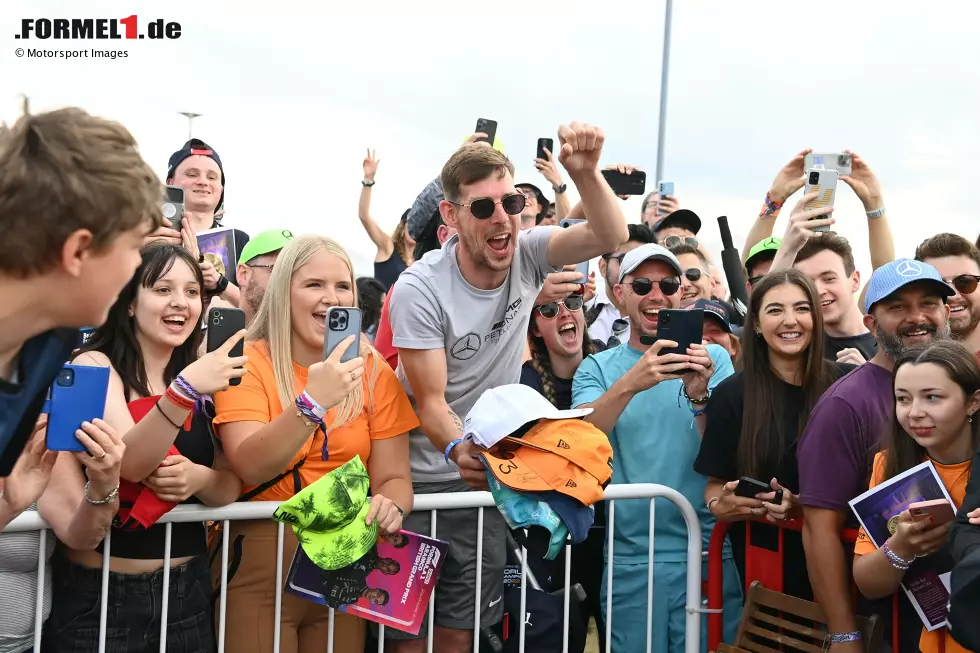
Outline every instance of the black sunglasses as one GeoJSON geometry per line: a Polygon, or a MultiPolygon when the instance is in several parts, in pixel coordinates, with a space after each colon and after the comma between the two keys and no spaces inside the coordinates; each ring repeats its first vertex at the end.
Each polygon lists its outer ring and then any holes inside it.
{"type": "Polygon", "coordinates": [[[448,200],[453,204],[457,206],[468,208],[473,216],[478,219],[488,219],[493,215],[497,204],[502,206],[506,214],[511,215],[517,215],[521,213],[526,205],[527,199],[524,194],[520,193],[505,195],[498,203],[490,198],[481,198],[474,200],[468,204],[465,204],[448,200]]]}
{"type": "Polygon", "coordinates": [[[664,246],[669,249],[677,247],[682,244],[686,244],[697,248],[701,247],[699,241],[693,237],[684,237],[673,235],[665,237],[664,242],[664,246]]]}
{"type": "Polygon", "coordinates": [[[764,278],[765,275],[757,275],[759,276],[754,276],[747,279],[748,283],[750,287],[754,287],[760,280],[764,278]]]}
{"type": "Polygon", "coordinates": [[[961,295],[967,295],[973,293],[980,284],[980,275],[974,275],[964,274],[952,278],[949,282],[961,295]]]}
{"type": "Polygon", "coordinates": [[[583,295],[577,294],[573,294],[558,302],[553,302],[535,307],[537,311],[543,318],[552,319],[558,316],[562,305],[570,312],[581,310],[584,304],[584,299],[583,295]]]}
{"type": "Polygon", "coordinates": [[[684,273],[687,279],[692,282],[696,282],[700,280],[703,274],[699,268],[688,268],[684,273]]]}
{"type": "MultiPolygon", "coordinates": [[[[681,286],[681,280],[677,277],[665,277],[656,282],[659,286],[661,293],[665,296],[670,296],[676,294],[681,286]]],[[[635,279],[630,282],[630,286],[633,292],[640,296],[644,296],[650,293],[653,288],[654,281],[647,278],[640,277],[635,279]]]]}
{"type": "Polygon", "coordinates": [[[626,254],[625,253],[621,254],[616,254],[608,253],[601,255],[601,258],[607,262],[607,263],[611,260],[616,260],[621,263],[626,254]]]}

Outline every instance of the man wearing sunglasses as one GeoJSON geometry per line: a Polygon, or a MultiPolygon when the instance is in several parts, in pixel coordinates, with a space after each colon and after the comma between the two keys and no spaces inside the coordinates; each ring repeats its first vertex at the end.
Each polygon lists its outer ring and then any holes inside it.
{"type": "MultiPolygon", "coordinates": [[[[588,357],[580,364],[573,381],[573,406],[594,408],[587,420],[608,434],[614,452],[613,483],[659,483],[679,491],[697,508],[703,535],[703,550],[707,550],[714,519],[702,500],[707,479],[692,469],[701,442],[699,428],[711,389],[734,372],[729,352],[714,344],[694,344],[684,353],[663,352],[678,343],[657,339],[660,309],[680,309],[682,265],[670,251],[656,244],[646,244],[628,253],[621,262],[615,293],[631,322],[629,342],[588,357]]],[[[652,543],[650,537],[650,510],[647,502],[616,502],[614,554],[607,563],[613,565],[613,611],[617,625],[613,630],[613,650],[630,651],[643,650],[646,644],[648,556],[649,546],[654,545],[654,583],[657,588],[653,608],[654,652],[683,651],[685,617],[687,529],[681,512],[670,502],[657,501],[652,543]]],[[[741,610],[740,583],[730,548],[726,545],[724,555],[724,616],[726,637],[734,637],[741,610]]]]}
{"type": "MultiPolygon", "coordinates": [[[[410,460],[415,494],[487,489],[485,467],[476,456],[479,447],[464,439],[462,420],[485,389],[519,382],[532,308],[548,274],[615,249],[629,237],[619,202],[598,170],[604,135],[598,128],[574,122],[559,128],[559,160],[578,189],[588,221],[565,229],[546,226],[520,231],[520,218],[527,198],[514,186],[514,166],[504,155],[483,144],[463,145],[442,168],[440,214],[446,225],[458,231],[442,248],[425,256],[402,273],[391,292],[390,315],[394,345],[399,351],[398,374],[422,423],[410,436],[410,460]]],[[[447,560],[435,591],[436,650],[470,651],[475,609],[478,510],[440,511],[436,526],[440,537],[451,541],[447,560]]],[[[481,608],[481,625],[491,625],[502,619],[503,569],[506,560],[505,523],[497,510],[484,513],[481,608]]],[[[396,653],[425,650],[426,626],[418,636],[387,632],[399,640],[396,653]]],[[[422,512],[406,515],[405,529],[421,533],[429,532],[431,516],[422,512]]]]}
{"type": "MultiPolygon", "coordinates": [[[[682,284],[680,306],[685,309],[699,300],[711,300],[714,283],[709,270],[710,266],[704,256],[697,247],[685,242],[683,242],[672,247],[668,245],[668,249],[674,254],[680,263],[684,272],[681,278],[682,284]]],[[[669,237],[668,240],[675,237],[669,237]]]]}
{"type": "Polygon", "coordinates": [[[590,338],[603,349],[609,346],[617,346],[629,339],[629,323],[625,316],[625,308],[617,301],[613,289],[618,282],[621,261],[627,253],[643,245],[653,242],[653,236],[646,224],[628,224],[629,240],[613,252],[602,254],[599,263],[599,273],[603,277],[606,302],[597,302],[586,314],[590,338]],[[610,340],[615,337],[615,341],[610,340]]]}
{"type": "Polygon", "coordinates": [[[937,269],[944,280],[957,292],[947,300],[950,308],[949,323],[953,337],[964,342],[976,355],[980,363],[980,282],[980,250],[966,239],[958,235],[950,233],[942,233],[926,240],[916,248],[915,259],[931,264],[937,269]]]}

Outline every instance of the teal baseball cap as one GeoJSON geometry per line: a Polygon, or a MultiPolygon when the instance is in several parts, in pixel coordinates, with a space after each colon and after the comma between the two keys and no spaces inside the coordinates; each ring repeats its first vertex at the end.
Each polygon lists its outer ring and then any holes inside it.
{"type": "Polygon", "coordinates": [[[262,231],[251,238],[242,250],[239,257],[239,263],[246,264],[251,260],[259,256],[279,251],[294,237],[292,232],[287,229],[275,229],[262,231]]]}
{"type": "Polygon", "coordinates": [[[487,479],[491,493],[500,512],[510,529],[527,529],[526,541],[522,543],[531,555],[553,561],[565,545],[569,532],[559,515],[548,503],[530,494],[518,492],[504,485],[488,470],[487,479]]]}

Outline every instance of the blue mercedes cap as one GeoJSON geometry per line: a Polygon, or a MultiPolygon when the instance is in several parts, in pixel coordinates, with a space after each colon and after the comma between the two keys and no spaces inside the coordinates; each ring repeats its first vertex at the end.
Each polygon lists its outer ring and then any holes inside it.
{"type": "Polygon", "coordinates": [[[909,284],[922,281],[933,282],[944,298],[951,296],[956,292],[945,282],[936,268],[927,263],[907,258],[902,258],[888,263],[874,271],[867,288],[865,299],[865,312],[870,313],[873,305],[909,284]]]}

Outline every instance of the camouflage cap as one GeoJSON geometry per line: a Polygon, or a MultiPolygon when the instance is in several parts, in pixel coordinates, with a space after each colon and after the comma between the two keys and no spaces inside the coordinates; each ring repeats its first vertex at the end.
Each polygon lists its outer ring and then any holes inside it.
{"type": "Polygon", "coordinates": [[[367,554],[376,544],[378,536],[377,522],[368,527],[366,520],[370,507],[368,496],[370,481],[368,473],[359,456],[355,456],[352,460],[322,477],[280,505],[273,516],[277,521],[290,523],[308,558],[320,568],[330,571],[348,566],[367,554]]]}

